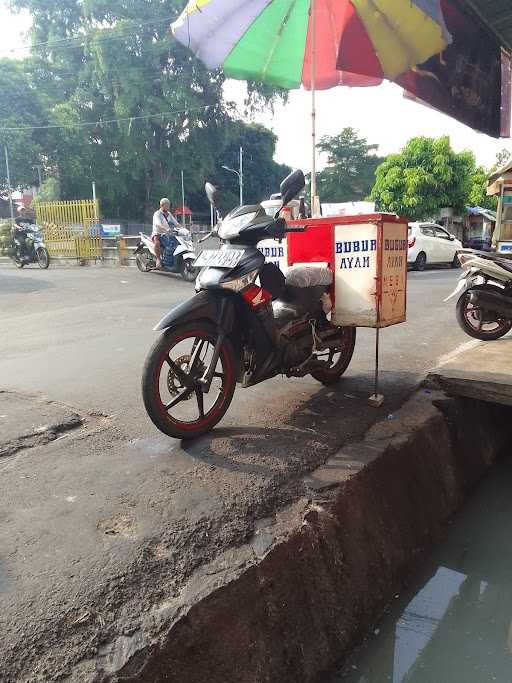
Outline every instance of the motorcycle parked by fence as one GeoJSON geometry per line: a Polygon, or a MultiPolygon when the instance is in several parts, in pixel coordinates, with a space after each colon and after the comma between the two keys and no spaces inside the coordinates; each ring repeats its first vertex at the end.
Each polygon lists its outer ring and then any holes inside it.
{"type": "MultiPolygon", "coordinates": [[[[178,438],[193,438],[210,431],[222,418],[230,405],[237,383],[244,387],[250,387],[280,374],[290,377],[302,377],[309,374],[325,385],[337,382],[346,370],[352,358],[356,335],[355,328],[333,326],[329,317],[332,306],[329,294],[334,274],[326,267],[309,264],[296,264],[288,269],[286,276],[272,263],[267,263],[256,245],[265,238],[282,239],[290,232],[303,232],[307,227],[289,227],[283,218],[268,216],[260,205],[237,207],[217,224],[215,231],[221,241],[220,249],[202,251],[194,265],[202,267],[197,279],[195,296],[171,310],[153,329],[163,332],[148,354],[143,372],[142,389],[145,408],[152,421],[165,434],[178,438]]],[[[305,180],[302,171],[294,171],[281,184],[282,206],[286,206],[304,188],[305,180]]],[[[207,182],[206,191],[212,206],[217,206],[217,190],[207,182]]]]}
{"type": "MultiPolygon", "coordinates": [[[[166,272],[180,274],[186,282],[194,282],[199,270],[193,266],[196,257],[190,231],[185,228],[175,228],[170,236],[164,235],[160,236],[162,255],[162,270],[166,272]]],[[[156,257],[154,244],[151,237],[141,232],[140,241],[135,250],[136,263],[138,268],[141,272],[148,272],[156,269],[156,257]]]]}
{"type": "Polygon", "coordinates": [[[470,336],[483,341],[496,340],[508,333],[512,328],[512,259],[496,253],[476,251],[467,249],[459,252],[459,258],[463,271],[456,288],[445,301],[450,300],[462,291],[456,305],[456,314],[458,322],[463,331],[470,336]]]}
{"type": "Polygon", "coordinates": [[[44,242],[43,235],[39,226],[32,223],[17,221],[8,253],[17,268],[21,268],[32,263],[37,263],[41,269],[48,269],[50,262],[50,258],[48,250],[44,242]]]}

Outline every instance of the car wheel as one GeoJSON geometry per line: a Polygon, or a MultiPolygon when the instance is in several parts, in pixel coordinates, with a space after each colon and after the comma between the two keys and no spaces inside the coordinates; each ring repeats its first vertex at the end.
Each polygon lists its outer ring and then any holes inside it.
{"type": "Polygon", "coordinates": [[[420,252],[417,257],[415,262],[414,267],[416,271],[422,271],[425,269],[427,262],[427,257],[425,253],[424,252],[420,252]]]}

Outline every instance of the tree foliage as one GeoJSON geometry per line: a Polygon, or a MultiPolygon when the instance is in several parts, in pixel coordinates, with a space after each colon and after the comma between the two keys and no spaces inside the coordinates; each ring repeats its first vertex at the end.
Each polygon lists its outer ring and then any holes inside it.
{"type": "Polygon", "coordinates": [[[379,146],[375,144],[369,144],[367,139],[359,136],[356,130],[350,127],[345,127],[339,135],[322,137],[317,147],[323,154],[327,155],[327,165],[317,176],[318,192],[323,202],[341,202],[363,200],[368,196],[375,182],[375,171],[383,159],[375,154],[379,146]]]}
{"type": "Polygon", "coordinates": [[[25,73],[22,62],[6,59],[0,59],[0,169],[0,194],[5,195],[8,189],[5,162],[4,146],[8,148],[9,163],[12,189],[17,189],[34,184],[37,177],[36,167],[41,156],[44,144],[44,134],[39,130],[31,130],[30,127],[45,124],[45,114],[29,77],[25,73]],[[28,128],[30,130],[9,130],[14,128],[18,129],[28,128]]]}
{"type": "MultiPolygon", "coordinates": [[[[15,0],[16,7],[29,9],[34,21],[32,57],[25,65],[37,106],[43,109],[42,120],[59,127],[46,131],[44,142],[35,153],[43,159],[45,175],[58,179],[63,199],[90,196],[92,179],[96,181],[103,213],[115,217],[149,217],[159,197],[167,195],[177,204],[181,203],[181,170],[185,175],[188,201],[195,208],[207,209],[203,188],[205,179],[216,176],[222,159],[230,156],[232,147],[243,143],[245,124],[233,122],[231,107],[223,99],[223,76],[221,72],[210,72],[185,48],[175,41],[169,31],[169,24],[183,8],[183,0],[83,0],[15,0]]],[[[276,93],[252,84],[250,90],[251,102],[270,102],[276,93]]],[[[273,146],[269,132],[264,149],[272,155],[273,146]]],[[[273,163],[271,155],[262,166],[267,174],[273,163]]]]}
{"type": "Polygon", "coordinates": [[[405,215],[414,220],[434,218],[441,207],[451,207],[458,213],[462,213],[472,197],[476,198],[478,184],[482,179],[482,170],[476,168],[474,154],[468,150],[456,154],[451,147],[449,137],[445,136],[438,139],[423,137],[417,137],[410,140],[400,153],[389,155],[376,171],[376,181],[371,194],[379,209],[405,215]]]}

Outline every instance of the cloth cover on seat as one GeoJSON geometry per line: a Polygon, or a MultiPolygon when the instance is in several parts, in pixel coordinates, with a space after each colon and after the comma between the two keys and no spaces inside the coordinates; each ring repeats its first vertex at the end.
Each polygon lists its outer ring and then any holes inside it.
{"type": "Polygon", "coordinates": [[[307,264],[300,264],[289,267],[285,273],[287,286],[303,288],[318,286],[330,286],[333,281],[333,273],[329,268],[316,266],[307,264]]]}

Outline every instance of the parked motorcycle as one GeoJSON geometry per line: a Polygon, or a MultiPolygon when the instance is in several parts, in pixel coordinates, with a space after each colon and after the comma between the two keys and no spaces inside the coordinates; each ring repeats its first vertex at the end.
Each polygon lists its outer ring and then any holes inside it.
{"type": "MultiPolygon", "coordinates": [[[[199,270],[193,266],[196,256],[189,229],[183,228],[176,228],[171,235],[162,235],[160,239],[162,252],[162,268],[165,272],[178,273],[188,282],[194,282],[199,270]]],[[[156,257],[154,243],[151,237],[140,232],[140,241],[135,250],[137,268],[142,272],[148,272],[156,268],[156,257]]]]}
{"type": "MultiPolygon", "coordinates": [[[[196,283],[196,295],[168,312],[154,329],[163,332],[148,354],[143,372],[142,389],[145,408],[152,421],[165,434],[178,438],[193,438],[210,431],[222,418],[230,405],[237,382],[243,387],[250,387],[280,374],[290,377],[302,377],[309,374],[326,385],[336,382],[346,370],[352,358],[356,335],[356,328],[335,326],[330,321],[331,303],[329,293],[334,274],[326,267],[305,264],[290,266],[285,277],[274,264],[268,263],[256,246],[263,239],[284,239],[287,232],[303,232],[307,227],[288,227],[284,219],[267,215],[261,205],[237,207],[217,224],[215,231],[221,241],[220,249],[204,249],[194,264],[201,267],[196,283]]],[[[282,207],[286,206],[304,187],[305,181],[302,171],[295,171],[281,183],[282,207]]],[[[212,206],[217,207],[217,190],[207,182],[206,191],[212,206]]]]}
{"type": "Polygon", "coordinates": [[[486,341],[499,339],[512,329],[512,259],[499,254],[466,249],[459,253],[459,258],[463,271],[456,288],[445,301],[451,299],[462,291],[456,305],[456,314],[459,325],[468,335],[477,339],[486,341]]]}
{"type": "Polygon", "coordinates": [[[40,227],[34,224],[22,222],[16,224],[16,228],[13,233],[11,244],[8,252],[16,267],[22,268],[26,265],[37,262],[40,268],[45,269],[49,268],[50,259],[48,250],[45,245],[42,233],[40,227]]]}

